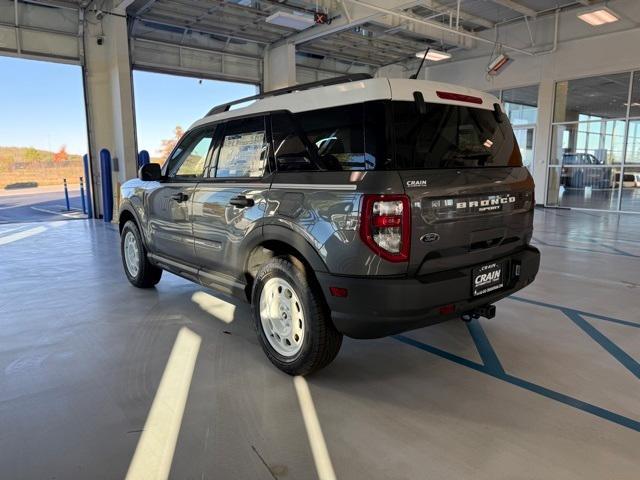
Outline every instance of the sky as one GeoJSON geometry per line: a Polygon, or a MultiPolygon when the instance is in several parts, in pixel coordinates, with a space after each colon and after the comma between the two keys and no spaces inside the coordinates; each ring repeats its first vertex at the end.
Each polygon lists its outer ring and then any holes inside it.
{"type": "MultiPolygon", "coordinates": [[[[69,153],[82,154],[87,152],[87,135],[81,70],[79,66],[60,64],[0,56],[0,146],[32,147],[43,150],[56,151],[65,144],[69,153]]],[[[256,87],[252,85],[207,80],[138,71],[133,72],[138,148],[148,150],[152,157],[157,155],[162,140],[172,138],[175,127],[179,125],[185,129],[217,104],[256,93],[256,87]]]]}
{"type": "Polygon", "coordinates": [[[180,126],[185,130],[194,122],[203,116],[214,106],[235,99],[257,94],[255,85],[224,82],[139,71],[133,71],[138,148],[148,150],[152,157],[158,154],[162,140],[172,138],[175,127],[180,126]]]}
{"type": "Polygon", "coordinates": [[[62,145],[66,145],[68,153],[85,153],[87,149],[86,124],[81,70],[79,66],[4,57],[0,57],[0,104],[3,108],[0,112],[0,146],[32,147],[56,152],[62,145]]]}

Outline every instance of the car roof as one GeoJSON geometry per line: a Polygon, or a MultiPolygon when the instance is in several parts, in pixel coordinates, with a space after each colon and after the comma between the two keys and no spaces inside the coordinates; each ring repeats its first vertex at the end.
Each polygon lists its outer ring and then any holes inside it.
{"type": "Polygon", "coordinates": [[[377,100],[387,100],[414,101],[414,92],[418,91],[422,93],[425,102],[466,106],[490,110],[494,108],[494,103],[501,103],[496,97],[485,92],[451,84],[421,80],[405,79],[371,78],[309,89],[258,99],[249,105],[231,110],[206,116],[194,123],[189,130],[199,126],[237,117],[255,114],[286,110],[294,113],[367,102],[377,100]],[[439,93],[471,96],[480,99],[481,103],[471,103],[467,101],[441,97],[439,93]]]}

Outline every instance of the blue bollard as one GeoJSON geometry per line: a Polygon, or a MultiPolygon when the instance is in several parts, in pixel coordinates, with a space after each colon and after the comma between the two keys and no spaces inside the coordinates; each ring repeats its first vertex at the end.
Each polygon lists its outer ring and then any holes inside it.
{"type": "Polygon", "coordinates": [[[92,204],[91,191],[89,171],[89,158],[88,154],[83,155],[84,171],[84,178],[87,179],[86,190],[86,196],[87,212],[88,218],[93,218],[92,204]]]}
{"type": "Polygon", "coordinates": [[[80,194],[83,214],[87,214],[86,209],[85,197],[83,181],[83,177],[79,177],[80,185],[80,194]]]}
{"type": "Polygon", "coordinates": [[[66,210],[69,211],[70,211],[70,204],[68,190],[66,177],[64,180],[63,178],[64,187],[64,191],[66,206],[66,210]]]}
{"type": "Polygon", "coordinates": [[[102,187],[103,213],[104,222],[110,223],[113,216],[113,188],[112,183],[111,160],[111,156],[108,149],[102,149],[100,152],[101,176],[102,187]]]}
{"type": "Polygon", "coordinates": [[[148,151],[144,150],[143,150],[138,153],[138,168],[150,163],[150,156],[148,151]]]}

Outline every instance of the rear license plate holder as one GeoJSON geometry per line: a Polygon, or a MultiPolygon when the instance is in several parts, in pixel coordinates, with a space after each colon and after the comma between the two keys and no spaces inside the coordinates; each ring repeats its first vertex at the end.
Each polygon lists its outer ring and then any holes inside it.
{"type": "Polygon", "coordinates": [[[505,281],[505,266],[504,262],[492,262],[480,266],[473,269],[471,280],[472,294],[474,297],[483,295],[503,288],[505,281]]]}

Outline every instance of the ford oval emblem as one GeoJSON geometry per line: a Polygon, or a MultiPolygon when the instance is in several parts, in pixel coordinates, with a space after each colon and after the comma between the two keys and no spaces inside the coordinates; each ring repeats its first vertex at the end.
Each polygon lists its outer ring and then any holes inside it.
{"type": "Polygon", "coordinates": [[[428,233],[420,237],[420,240],[425,243],[431,243],[439,240],[440,239],[440,235],[436,233],[428,233]]]}

